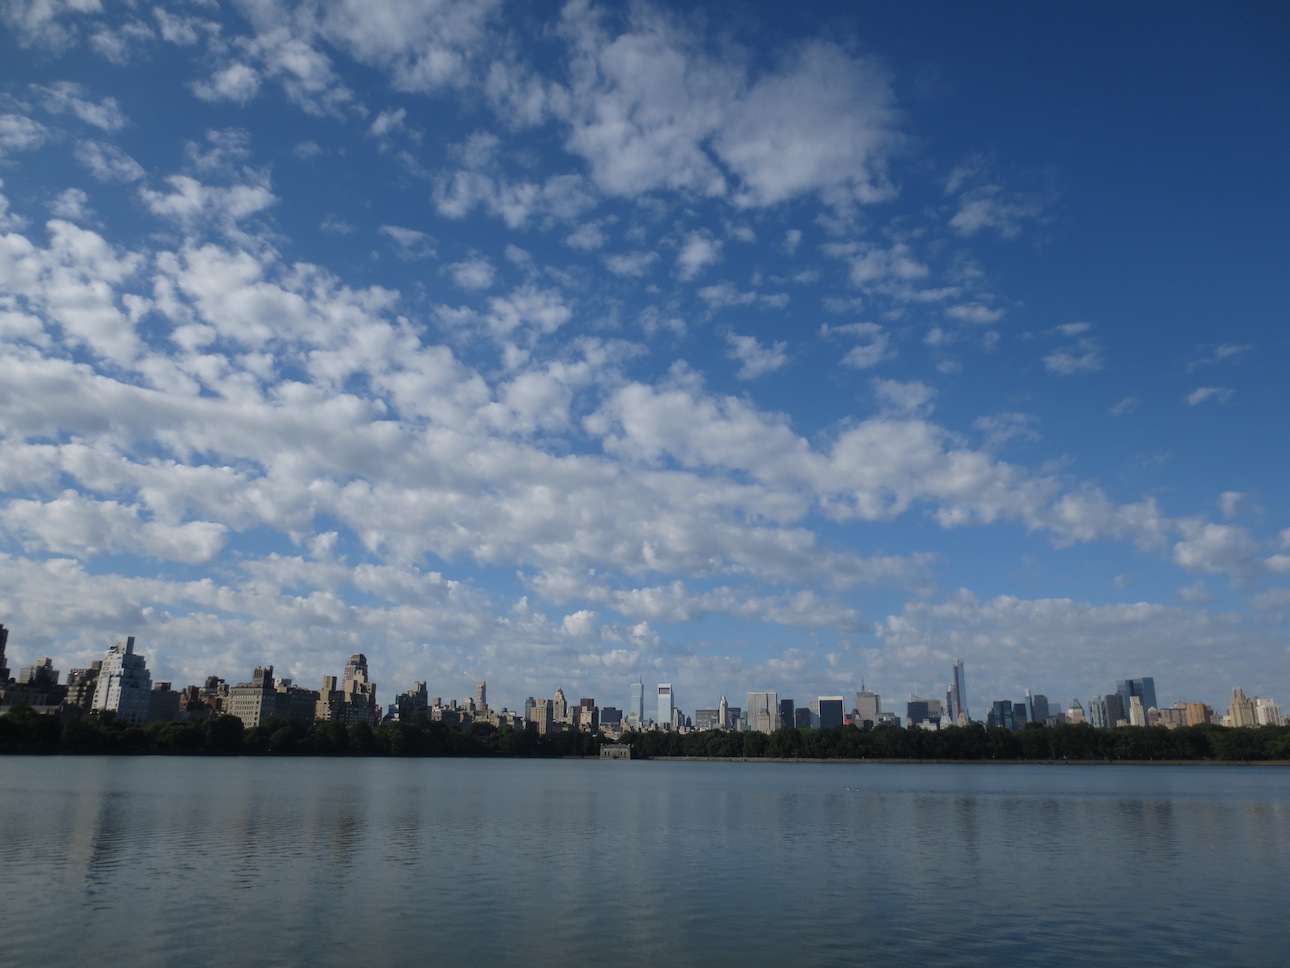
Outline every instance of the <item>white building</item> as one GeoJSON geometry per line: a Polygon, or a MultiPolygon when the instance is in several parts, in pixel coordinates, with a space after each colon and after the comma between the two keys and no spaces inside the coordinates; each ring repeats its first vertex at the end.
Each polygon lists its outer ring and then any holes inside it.
{"type": "Polygon", "coordinates": [[[99,674],[91,707],[91,711],[106,711],[114,713],[118,719],[134,726],[143,726],[148,722],[151,681],[144,657],[134,653],[135,637],[129,636],[124,643],[115,643],[108,652],[99,674]]]}

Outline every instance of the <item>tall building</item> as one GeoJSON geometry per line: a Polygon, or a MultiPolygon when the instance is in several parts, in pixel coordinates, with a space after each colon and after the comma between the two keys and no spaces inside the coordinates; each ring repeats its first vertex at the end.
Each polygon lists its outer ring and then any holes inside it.
{"type": "Polygon", "coordinates": [[[730,708],[726,697],[722,695],[719,702],[718,709],[718,728],[724,730],[732,729],[733,725],[731,721],[730,712],[730,708]]]}
{"type": "Polygon", "coordinates": [[[773,733],[779,726],[779,712],[777,692],[760,691],[747,693],[747,720],[749,730],[754,732],[773,733]]]}
{"type": "Polygon", "coordinates": [[[91,709],[98,676],[102,666],[102,660],[95,660],[89,668],[73,668],[69,673],[67,680],[67,691],[66,702],[87,712],[91,709]]]}
{"type": "Polygon", "coordinates": [[[561,688],[558,687],[552,702],[552,717],[554,722],[567,724],[569,721],[569,709],[567,700],[561,688]]]}
{"type": "Polygon", "coordinates": [[[990,717],[990,726],[997,728],[1001,728],[1011,731],[1016,731],[1013,702],[1009,700],[993,701],[990,717]]]}
{"type": "Polygon", "coordinates": [[[955,659],[952,672],[953,677],[949,690],[949,702],[948,715],[952,723],[965,725],[969,720],[966,692],[964,664],[961,659],[955,659]]]}
{"type": "Polygon", "coordinates": [[[906,720],[910,726],[928,723],[940,726],[944,715],[942,705],[939,700],[931,699],[922,699],[911,696],[911,700],[907,703],[906,720]]]}
{"type": "Polygon", "coordinates": [[[255,728],[273,716],[276,710],[276,693],[274,688],[273,665],[265,667],[256,667],[250,682],[238,684],[230,688],[226,708],[228,714],[238,717],[247,729],[255,728]]]}
{"type": "Polygon", "coordinates": [[[1106,712],[1107,728],[1115,728],[1122,722],[1127,722],[1127,711],[1118,693],[1105,695],[1104,700],[1106,712]]]}
{"type": "Polygon", "coordinates": [[[1258,723],[1255,702],[1247,697],[1242,688],[1236,688],[1233,693],[1232,699],[1229,705],[1228,721],[1227,725],[1233,727],[1256,727],[1258,723]]]}
{"type": "Polygon", "coordinates": [[[91,709],[113,713],[119,719],[131,725],[142,726],[148,723],[151,686],[151,679],[144,656],[134,653],[135,638],[129,635],[124,643],[118,641],[108,651],[97,679],[91,709]]]}
{"type": "Polygon", "coordinates": [[[880,694],[862,689],[855,697],[856,703],[855,707],[857,715],[857,725],[864,729],[870,729],[879,722],[881,709],[880,694]]]}
{"type": "Polygon", "coordinates": [[[1135,726],[1148,726],[1147,708],[1144,707],[1142,697],[1135,695],[1130,697],[1130,705],[1128,719],[1130,725],[1135,726]]]}
{"type": "Polygon", "coordinates": [[[6,651],[9,632],[8,628],[0,623],[0,688],[2,688],[8,683],[9,677],[9,671],[6,659],[6,651]]]}
{"type": "Polygon", "coordinates": [[[719,710],[715,708],[711,709],[699,708],[695,710],[694,719],[694,728],[699,731],[705,731],[719,729],[719,710]]]}
{"type": "Polygon", "coordinates": [[[659,684],[657,688],[657,723],[664,728],[671,728],[673,724],[673,714],[675,710],[675,703],[671,684],[659,684]]]}
{"type": "Polygon", "coordinates": [[[532,710],[529,721],[534,723],[538,735],[546,735],[553,730],[554,725],[552,700],[544,698],[539,698],[532,710]]]}
{"type": "Polygon", "coordinates": [[[1046,696],[1042,694],[1035,694],[1031,696],[1028,690],[1028,700],[1030,707],[1030,721],[1044,725],[1052,713],[1049,702],[1046,696]]]}
{"type": "Polygon", "coordinates": [[[795,708],[793,699],[779,699],[778,706],[778,722],[781,727],[791,727],[794,723],[794,716],[795,708]]]}
{"type": "Polygon", "coordinates": [[[366,655],[356,652],[350,658],[345,668],[340,688],[337,688],[337,679],[333,676],[325,676],[316,708],[316,718],[320,721],[334,721],[349,725],[364,723],[375,725],[379,722],[380,708],[377,703],[376,684],[369,680],[366,655]]]}
{"type": "Polygon", "coordinates": [[[631,696],[627,711],[629,722],[634,721],[634,725],[641,727],[645,725],[644,694],[644,688],[642,680],[631,684],[631,696]]]}
{"type": "Polygon", "coordinates": [[[844,724],[844,696],[821,696],[817,698],[820,728],[825,729],[839,727],[844,724]]]}
{"type": "Polygon", "coordinates": [[[475,698],[475,704],[477,712],[482,715],[486,715],[488,711],[486,692],[487,691],[486,680],[480,680],[476,683],[475,698]]]}
{"type": "Polygon", "coordinates": [[[396,697],[395,708],[399,721],[404,722],[423,721],[429,719],[429,704],[428,689],[426,683],[422,681],[415,681],[412,689],[400,694],[396,697]]]}
{"type": "Polygon", "coordinates": [[[1132,705],[1131,701],[1132,697],[1136,696],[1141,698],[1144,711],[1153,708],[1158,709],[1154,679],[1149,677],[1116,681],[1116,691],[1120,698],[1121,708],[1127,717],[1132,705]]]}

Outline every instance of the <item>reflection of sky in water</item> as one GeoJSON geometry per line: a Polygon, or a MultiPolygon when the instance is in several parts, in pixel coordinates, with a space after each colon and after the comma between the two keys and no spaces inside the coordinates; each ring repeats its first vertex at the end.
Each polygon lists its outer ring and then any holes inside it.
{"type": "Polygon", "coordinates": [[[131,965],[203,964],[314,965],[418,963],[449,952],[479,963],[656,965],[747,962],[897,963],[954,956],[961,963],[1068,964],[1071,957],[1103,963],[1179,963],[1276,964],[1290,938],[1278,896],[1290,859],[1290,771],[1215,768],[1031,767],[306,759],[6,758],[0,800],[6,952],[17,963],[76,961],[88,939],[131,965]],[[75,930],[26,932],[12,926],[44,923],[51,913],[75,930]]]}

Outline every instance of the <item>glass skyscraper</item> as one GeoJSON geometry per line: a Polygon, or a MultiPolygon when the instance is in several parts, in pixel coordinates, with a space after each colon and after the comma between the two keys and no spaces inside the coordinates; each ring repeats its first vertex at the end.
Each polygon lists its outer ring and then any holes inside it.
{"type": "Polygon", "coordinates": [[[629,719],[633,718],[638,726],[643,726],[645,722],[644,713],[644,692],[643,681],[639,681],[631,683],[631,698],[628,707],[628,715],[629,719]]]}
{"type": "Polygon", "coordinates": [[[657,724],[666,728],[671,728],[675,706],[671,684],[658,684],[658,704],[657,711],[658,715],[657,724]]]}

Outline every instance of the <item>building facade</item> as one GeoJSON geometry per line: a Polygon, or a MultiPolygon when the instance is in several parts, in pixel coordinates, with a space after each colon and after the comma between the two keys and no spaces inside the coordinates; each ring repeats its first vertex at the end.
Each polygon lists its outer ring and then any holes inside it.
{"type": "Polygon", "coordinates": [[[109,650],[100,669],[91,706],[92,711],[111,712],[119,719],[133,726],[144,726],[149,719],[151,680],[144,656],[134,653],[135,638],[130,636],[123,642],[117,642],[109,650]]]}

